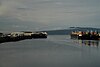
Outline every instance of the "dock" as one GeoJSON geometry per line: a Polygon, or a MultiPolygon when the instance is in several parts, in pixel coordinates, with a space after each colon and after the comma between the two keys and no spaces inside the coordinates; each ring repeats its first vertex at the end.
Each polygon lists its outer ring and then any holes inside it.
{"type": "Polygon", "coordinates": [[[78,32],[74,31],[76,32],[71,32],[70,37],[71,35],[71,39],[75,39],[88,40],[100,40],[100,33],[96,32],[89,32],[77,31],[78,32]]]}

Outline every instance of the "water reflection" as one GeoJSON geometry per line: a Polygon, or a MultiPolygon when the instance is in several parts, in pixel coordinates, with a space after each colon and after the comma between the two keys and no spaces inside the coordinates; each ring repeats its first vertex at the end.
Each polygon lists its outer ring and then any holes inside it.
{"type": "Polygon", "coordinates": [[[99,40],[78,40],[78,43],[82,45],[93,46],[94,47],[98,47],[99,45],[99,40]]]}

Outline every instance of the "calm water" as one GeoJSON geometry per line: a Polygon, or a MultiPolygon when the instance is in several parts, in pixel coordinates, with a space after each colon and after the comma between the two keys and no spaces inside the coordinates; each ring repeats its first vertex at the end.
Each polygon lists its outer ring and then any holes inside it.
{"type": "Polygon", "coordinates": [[[100,45],[99,41],[91,41],[85,40],[87,41],[75,40],[71,40],[69,36],[67,35],[51,35],[46,39],[37,39],[25,40],[17,42],[13,42],[5,43],[0,44],[0,67],[100,67],[100,45]]]}

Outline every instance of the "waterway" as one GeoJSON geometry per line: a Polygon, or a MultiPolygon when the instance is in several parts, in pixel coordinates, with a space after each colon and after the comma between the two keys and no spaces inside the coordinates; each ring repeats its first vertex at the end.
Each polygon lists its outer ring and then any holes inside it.
{"type": "Polygon", "coordinates": [[[70,39],[70,36],[68,35],[48,35],[48,38],[46,39],[31,39],[15,42],[1,43],[0,46],[0,67],[100,67],[100,41],[92,40],[74,40],[70,39]]]}

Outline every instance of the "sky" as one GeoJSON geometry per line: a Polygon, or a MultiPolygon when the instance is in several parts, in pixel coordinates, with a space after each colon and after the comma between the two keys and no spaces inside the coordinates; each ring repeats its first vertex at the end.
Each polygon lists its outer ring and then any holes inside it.
{"type": "Polygon", "coordinates": [[[95,27],[100,28],[100,0],[0,0],[0,30],[9,31],[26,30],[30,30],[35,31],[40,30],[44,30],[61,29],[66,28],[74,26],[83,27],[95,27]]]}

